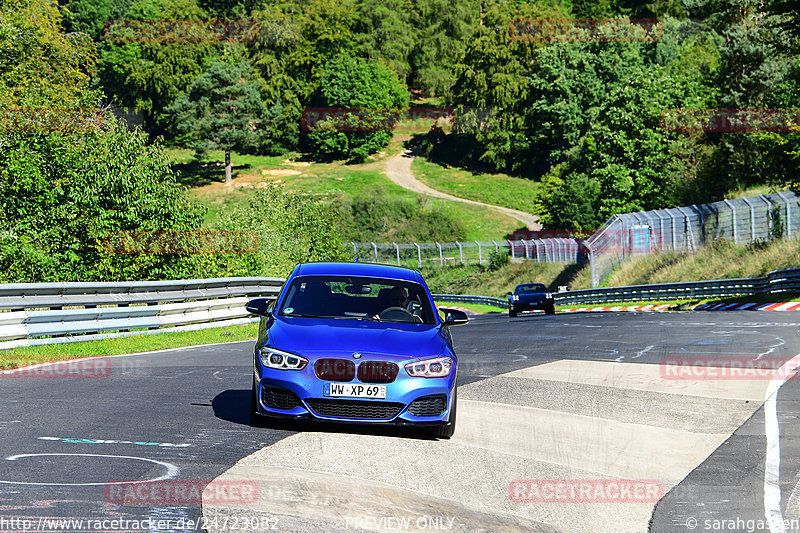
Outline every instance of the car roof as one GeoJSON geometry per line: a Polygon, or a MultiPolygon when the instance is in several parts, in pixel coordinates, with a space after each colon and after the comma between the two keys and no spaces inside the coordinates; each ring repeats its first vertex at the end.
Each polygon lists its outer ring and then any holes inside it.
{"type": "Polygon", "coordinates": [[[516,286],[517,288],[522,287],[537,286],[544,286],[544,284],[542,283],[522,283],[524,284],[519,284],[516,286]]]}
{"type": "Polygon", "coordinates": [[[295,271],[294,276],[313,276],[336,275],[372,277],[384,278],[401,281],[408,281],[418,283],[422,283],[422,277],[418,271],[408,268],[390,265],[354,262],[313,262],[299,264],[295,271]]]}

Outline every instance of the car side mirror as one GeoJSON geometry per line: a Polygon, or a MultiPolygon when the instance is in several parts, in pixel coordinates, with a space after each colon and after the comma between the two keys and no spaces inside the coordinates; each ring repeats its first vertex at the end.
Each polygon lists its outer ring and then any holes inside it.
{"type": "Polygon", "coordinates": [[[469,318],[467,314],[461,310],[451,309],[441,309],[445,314],[445,319],[444,324],[448,326],[465,324],[469,322],[469,318]]]}
{"type": "Polygon", "coordinates": [[[251,300],[246,304],[245,308],[249,313],[260,316],[271,316],[271,313],[268,309],[269,304],[273,301],[273,298],[256,298],[251,300]]]}

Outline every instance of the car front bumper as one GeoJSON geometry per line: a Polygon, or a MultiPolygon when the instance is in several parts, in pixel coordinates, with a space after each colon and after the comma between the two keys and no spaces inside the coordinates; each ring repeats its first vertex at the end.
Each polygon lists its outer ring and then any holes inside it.
{"type": "MultiPolygon", "coordinates": [[[[332,422],[403,425],[439,425],[447,423],[451,408],[452,394],[455,388],[455,371],[445,378],[421,378],[404,375],[403,369],[393,382],[386,384],[386,399],[338,398],[325,397],[323,393],[324,381],[310,373],[259,368],[255,374],[257,397],[257,409],[260,414],[270,416],[322,420],[332,422]],[[417,416],[412,411],[420,412],[420,406],[444,406],[441,413],[429,416],[417,416]],[[281,406],[276,407],[275,397],[280,400],[281,406]],[[412,407],[415,401],[419,402],[412,407]]],[[[355,378],[347,383],[362,383],[355,378]]],[[[373,383],[363,383],[367,387],[373,383]]]]}

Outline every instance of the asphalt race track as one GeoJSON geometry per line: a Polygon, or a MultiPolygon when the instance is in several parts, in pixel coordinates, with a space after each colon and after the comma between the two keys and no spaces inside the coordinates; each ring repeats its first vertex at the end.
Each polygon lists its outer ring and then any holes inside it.
{"type": "Polygon", "coordinates": [[[18,372],[0,375],[0,531],[282,531],[800,531],[800,426],[797,419],[800,382],[748,374],[725,380],[711,370],[681,380],[662,363],[672,358],[753,359],[782,362],[800,354],[800,313],[614,313],[478,317],[453,331],[459,358],[458,420],[455,436],[449,441],[431,439],[413,430],[277,423],[251,428],[248,411],[252,368],[250,342],[192,348],[104,359],[101,373],[18,372]],[[170,501],[121,501],[112,487],[174,483],[202,487],[211,482],[257,487],[257,498],[236,503],[204,494],[204,502],[170,501]],[[49,519],[85,521],[60,524],[49,519]],[[582,484],[592,491],[574,493],[582,484]]]}

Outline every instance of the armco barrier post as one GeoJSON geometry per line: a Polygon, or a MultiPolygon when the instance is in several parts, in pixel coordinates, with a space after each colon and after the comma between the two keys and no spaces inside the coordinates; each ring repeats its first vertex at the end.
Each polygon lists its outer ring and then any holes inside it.
{"type": "Polygon", "coordinates": [[[481,245],[479,241],[474,241],[478,247],[479,257],[479,265],[482,265],[482,252],[481,245]]]}
{"type": "Polygon", "coordinates": [[[397,264],[399,267],[400,265],[400,254],[399,247],[396,242],[395,244],[393,241],[392,245],[393,244],[396,250],[397,264]]]}
{"type": "Polygon", "coordinates": [[[414,242],[416,243],[413,243],[417,250],[418,254],[418,266],[420,269],[422,264],[421,257],[421,249],[418,243],[414,242]]]}
{"type": "Polygon", "coordinates": [[[376,243],[372,242],[371,244],[372,244],[374,252],[375,263],[377,263],[379,262],[378,258],[378,254],[377,247],[376,243]]]}
{"type": "Polygon", "coordinates": [[[461,246],[460,242],[456,241],[456,245],[458,246],[460,255],[460,262],[463,266],[464,263],[462,246],[461,246]]]}
{"type": "Polygon", "coordinates": [[[515,253],[514,246],[511,240],[506,241],[508,242],[511,250],[511,261],[513,262],[515,259],[515,253]]]}
{"type": "Polygon", "coordinates": [[[440,243],[436,242],[436,246],[438,247],[440,259],[440,267],[443,267],[443,257],[442,248],[440,243]]]}

